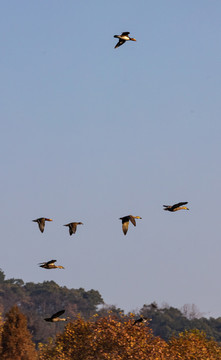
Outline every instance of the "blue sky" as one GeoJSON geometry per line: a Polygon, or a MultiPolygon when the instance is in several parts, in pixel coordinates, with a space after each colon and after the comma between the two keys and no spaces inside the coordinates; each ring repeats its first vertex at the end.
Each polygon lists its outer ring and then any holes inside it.
{"type": "Polygon", "coordinates": [[[1,45],[0,68],[0,93],[1,115],[0,133],[1,169],[1,267],[7,276],[35,282],[53,280],[63,286],[99,290],[107,304],[113,304],[129,311],[154,301],[180,307],[186,303],[195,304],[206,316],[221,316],[220,257],[221,252],[220,229],[220,137],[221,49],[220,45],[221,25],[221,5],[219,1],[138,1],[83,1],[20,1],[5,2],[1,5],[0,38],[1,45]],[[123,235],[118,218],[130,214],[142,216],[135,229],[131,224],[127,236],[123,235]],[[190,210],[172,214],[162,211],[162,204],[172,204],[181,201],[188,201],[190,210]],[[114,49],[117,40],[112,36],[128,30],[137,40],[114,49]],[[65,270],[47,271],[38,267],[37,263],[55,258],[59,264],[65,266],[65,270]],[[31,220],[41,216],[53,218],[53,222],[47,224],[43,235],[31,220]],[[81,221],[85,224],[71,238],[63,225],[72,221],[81,221]]]}

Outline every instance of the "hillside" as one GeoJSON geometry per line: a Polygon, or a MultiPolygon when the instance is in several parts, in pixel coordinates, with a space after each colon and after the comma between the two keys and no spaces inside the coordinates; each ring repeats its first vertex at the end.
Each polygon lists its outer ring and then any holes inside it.
{"type": "MultiPolygon", "coordinates": [[[[95,314],[101,317],[107,316],[110,312],[120,318],[124,311],[114,306],[105,306],[103,299],[99,292],[92,289],[86,292],[83,288],[77,289],[70,289],[60,286],[53,281],[47,281],[37,284],[30,282],[24,283],[22,279],[5,279],[5,273],[0,270],[0,311],[4,316],[10,309],[13,305],[17,304],[23,313],[27,316],[29,329],[35,342],[46,342],[49,337],[53,337],[64,329],[64,324],[59,323],[53,324],[44,322],[44,318],[50,316],[61,309],[65,309],[65,315],[71,318],[69,320],[76,320],[80,314],[86,320],[95,314]]],[[[139,311],[134,314],[135,319],[141,316],[150,319],[150,325],[155,336],[159,336],[166,341],[170,339],[172,335],[177,335],[182,331],[194,329],[203,330],[208,337],[213,337],[216,341],[221,342],[221,317],[217,318],[206,318],[196,311],[191,311],[195,307],[190,307],[188,312],[188,306],[184,307],[182,311],[173,307],[167,306],[160,307],[155,303],[150,304],[145,304],[139,311]]]]}

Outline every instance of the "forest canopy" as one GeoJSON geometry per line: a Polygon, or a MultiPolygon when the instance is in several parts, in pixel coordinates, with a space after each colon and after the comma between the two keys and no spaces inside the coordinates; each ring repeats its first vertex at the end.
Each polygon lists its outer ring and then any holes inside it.
{"type": "MultiPolygon", "coordinates": [[[[76,289],[70,289],[60,286],[53,281],[45,281],[42,283],[36,283],[30,282],[26,283],[21,279],[14,278],[10,279],[5,279],[5,273],[0,269],[0,311],[4,319],[5,314],[16,304],[22,313],[27,317],[28,328],[33,337],[33,341],[37,344],[47,342],[49,337],[55,338],[56,334],[64,330],[65,324],[61,323],[51,324],[44,321],[44,317],[49,317],[61,309],[65,309],[65,316],[69,317],[70,321],[74,321],[81,316],[83,320],[88,320],[95,315],[99,318],[103,318],[112,314],[117,318],[121,319],[122,315],[130,319],[130,314],[124,314],[124,310],[112,305],[105,305],[104,301],[100,293],[96,290],[91,289],[87,291],[82,288],[76,289]]],[[[134,320],[142,316],[148,319],[154,335],[166,341],[170,340],[172,335],[178,336],[181,332],[196,329],[205,333],[208,338],[213,337],[217,342],[221,342],[221,317],[216,319],[203,317],[195,305],[184,305],[182,309],[179,309],[166,305],[160,307],[154,302],[150,304],[144,304],[139,311],[134,312],[134,320]]]]}

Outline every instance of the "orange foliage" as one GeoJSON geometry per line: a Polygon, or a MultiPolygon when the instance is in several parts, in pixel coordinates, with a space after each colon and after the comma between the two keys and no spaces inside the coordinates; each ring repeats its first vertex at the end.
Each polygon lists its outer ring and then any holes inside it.
{"type": "Polygon", "coordinates": [[[50,344],[45,346],[41,346],[40,353],[40,360],[52,359],[61,360],[92,360],[96,359],[113,360],[129,360],[127,359],[140,360],[144,359],[153,360],[161,360],[165,359],[160,355],[167,344],[158,337],[154,337],[149,327],[142,324],[133,326],[133,319],[129,320],[122,316],[121,321],[111,316],[108,316],[97,320],[85,321],[81,318],[67,325],[63,334],[59,335],[56,339],[55,345],[50,344]]]}
{"type": "Polygon", "coordinates": [[[174,337],[170,340],[168,344],[169,348],[169,352],[171,355],[171,360],[175,359],[178,360],[182,359],[183,360],[221,360],[221,348],[219,344],[212,339],[207,339],[205,333],[198,330],[193,330],[191,331],[186,331],[179,334],[179,337],[174,337]]]}
{"type": "Polygon", "coordinates": [[[66,326],[64,333],[57,336],[55,343],[51,343],[44,345],[40,345],[39,360],[127,360],[131,359],[136,360],[221,360],[221,349],[215,341],[206,339],[205,335],[201,332],[193,331],[181,333],[178,338],[173,337],[168,344],[163,340],[153,335],[150,326],[142,323],[134,325],[133,316],[129,319],[123,315],[120,320],[110,315],[103,318],[95,319],[95,317],[89,321],[85,321],[80,317],[66,326]]]}
{"type": "Polygon", "coordinates": [[[1,349],[0,358],[6,360],[33,360],[37,359],[37,355],[34,344],[31,339],[31,335],[27,327],[27,320],[24,314],[21,313],[17,305],[14,305],[6,315],[6,319],[3,326],[1,340],[1,349]]]}

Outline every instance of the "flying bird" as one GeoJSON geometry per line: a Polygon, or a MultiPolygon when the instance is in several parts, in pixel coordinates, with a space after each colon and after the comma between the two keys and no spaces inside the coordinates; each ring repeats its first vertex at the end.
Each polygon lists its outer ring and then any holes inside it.
{"type": "Polygon", "coordinates": [[[77,229],[77,225],[83,225],[83,223],[81,222],[74,222],[70,223],[63,226],[68,226],[69,228],[69,233],[70,235],[75,234],[77,229]]]}
{"type": "Polygon", "coordinates": [[[39,218],[31,221],[36,222],[37,222],[40,230],[43,234],[45,226],[45,221],[52,221],[52,219],[46,218],[39,218]]]}
{"type": "Polygon", "coordinates": [[[134,321],[133,325],[135,325],[139,323],[143,323],[141,322],[145,323],[149,320],[148,319],[144,317],[140,317],[140,318],[134,321]]]}
{"type": "Polygon", "coordinates": [[[48,322],[53,322],[66,321],[70,318],[66,317],[68,318],[60,318],[60,317],[65,311],[66,310],[61,310],[51,316],[50,318],[45,318],[44,320],[48,322]]]}
{"type": "Polygon", "coordinates": [[[56,266],[54,263],[58,260],[49,260],[51,261],[39,263],[38,265],[43,268],[48,269],[54,269],[58,268],[60,269],[64,269],[64,267],[62,266],[56,266]]]}
{"type": "Polygon", "coordinates": [[[164,206],[164,210],[171,211],[169,212],[174,212],[180,210],[188,210],[190,209],[185,206],[181,206],[184,205],[185,205],[189,202],[182,202],[172,205],[162,205],[164,206]]]}
{"type": "Polygon", "coordinates": [[[122,32],[122,34],[120,35],[114,35],[114,38],[118,38],[119,40],[115,47],[115,49],[122,45],[127,41],[129,40],[133,41],[137,41],[136,40],[135,38],[132,38],[128,36],[131,33],[129,32],[122,32]]]}
{"type": "Polygon", "coordinates": [[[126,216],[125,216],[118,219],[122,220],[122,228],[124,235],[126,235],[128,230],[129,222],[130,220],[131,222],[134,226],[136,226],[136,222],[135,219],[143,219],[139,216],[135,216],[130,215],[126,216]]]}

